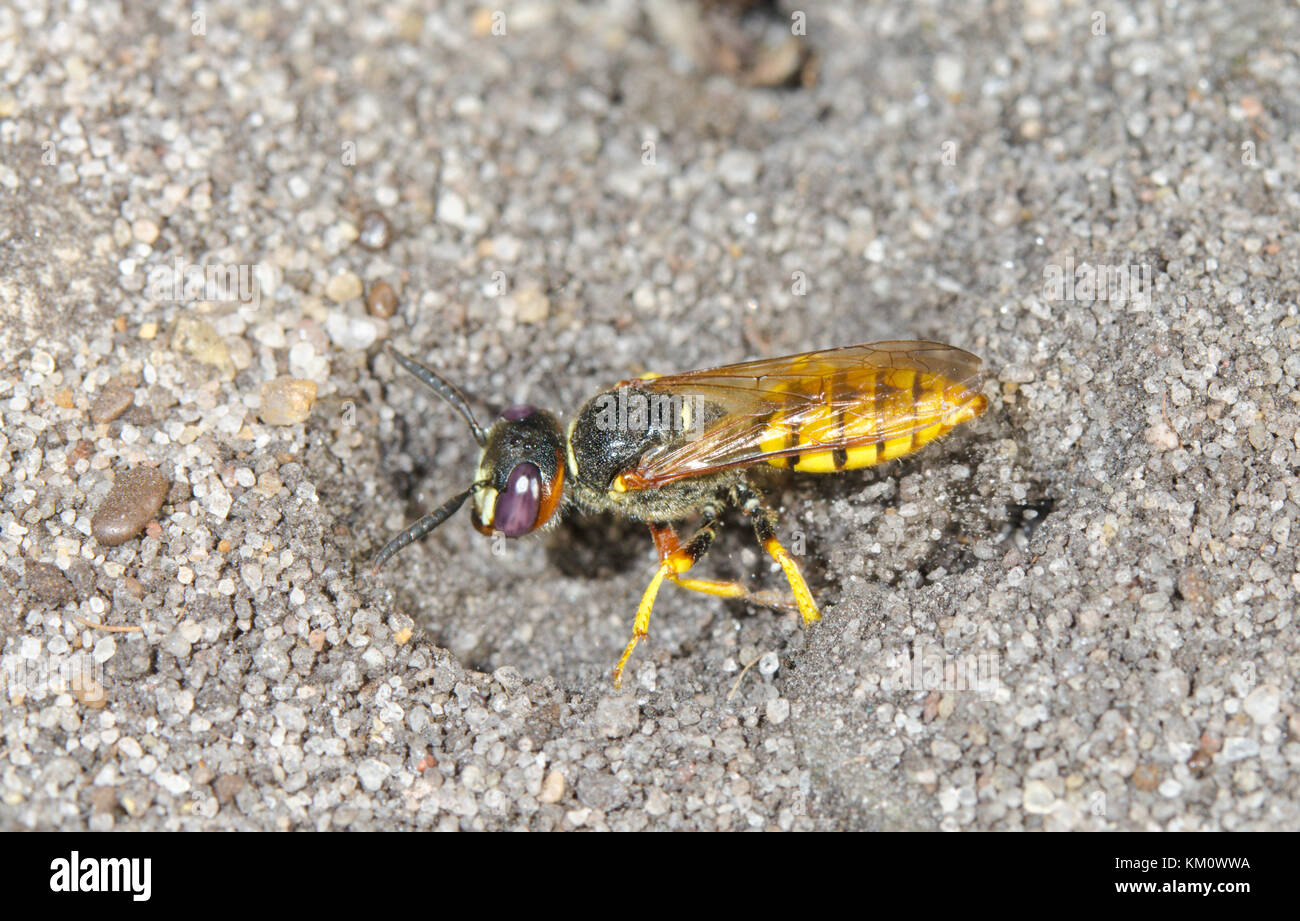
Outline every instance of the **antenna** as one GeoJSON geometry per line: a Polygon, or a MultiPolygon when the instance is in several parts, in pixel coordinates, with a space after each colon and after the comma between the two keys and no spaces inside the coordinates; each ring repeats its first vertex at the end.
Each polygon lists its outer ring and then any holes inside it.
{"type": "Polygon", "coordinates": [[[376,575],[388,560],[407,545],[422,538],[453,515],[463,504],[473,491],[474,485],[446,501],[442,506],[417,521],[387,543],[375,558],[371,569],[372,575],[376,575]]]}
{"type": "Polygon", "coordinates": [[[397,351],[390,346],[388,351],[403,367],[447,402],[467,421],[479,446],[485,446],[487,438],[486,433],[474,417],[463,394],[451,383],[436,372],[422,365],[397,351]]]}

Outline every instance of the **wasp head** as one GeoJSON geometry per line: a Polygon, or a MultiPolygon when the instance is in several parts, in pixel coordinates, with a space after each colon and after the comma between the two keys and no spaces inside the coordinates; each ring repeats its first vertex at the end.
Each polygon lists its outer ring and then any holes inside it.
{"type": "Polygon", "coordinates": [[[472,494],[472,523],[482,534],[520,537],[548,524],[559,507],[564,477],[564,439],[558,420],[552,414],[524,405],[508,407],[487,431],[479,425],[462,393],[441,375],[390,348],[392,357],[454,408],[468,423],[475,439],[482,449],[474,483],[416,522],[388,542],[375,557],[371,571],[376,572],[397,552],[431,532],[456,513],[472,494]]]}
{"type": "Polygon", "coordinates": [[[499,533],[506,537],[520,537],[546,525],[558,509],[562,492],[564,475],[564,440],[559,421],[552,413],[526,405],[515,405],[507,408],[487,432],[473,488],[473,506],[471,520],[476,529],[485,534],[499,533]]]}

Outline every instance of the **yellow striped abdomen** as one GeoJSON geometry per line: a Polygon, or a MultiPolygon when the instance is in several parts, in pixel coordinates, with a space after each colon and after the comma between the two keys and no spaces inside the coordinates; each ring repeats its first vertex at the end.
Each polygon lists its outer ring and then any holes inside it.
{"type": "Polygon", "coordinates": [[[876,369],[837,373],[808,379],[807,386],[791,391],[787,408],[772,414],[760,445],[764,454],[777,454],[766,461],[781,468],[810,473],[829,473],[860,468],[907,455],[959,425],[981,414],[987,407],[987,398],[943,377],[909,369],[876,369]]]}

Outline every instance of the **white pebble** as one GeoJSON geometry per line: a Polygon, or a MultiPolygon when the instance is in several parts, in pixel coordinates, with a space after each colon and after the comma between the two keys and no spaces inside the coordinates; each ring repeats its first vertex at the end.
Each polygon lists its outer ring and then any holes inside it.
{"type": "Polygon", "coordinates": [[[1271,722],[1277,715],[1280,709],[1281,695],[1278,686],[1266,684],[1257,688],[1248,695],[1243,702],[1242,708],[1258,725],[1265,725],[1271,722]]]}
{"type": "Polygon", "coordinates": [[[777,698],[767,702],[766,709],[766,718],[770,723],[778,725],[782,723],[789,717],[790,711],[790,701],[784,698],[777,698]]]}
{"type": "Polygon", "coordinates": [[[373,344],[378,335],[378,327],[371,318],[363,316],[351,316],[341,311],[331,311],[325,320],[325,328],[334,344],[340,349],[363,350],[373,344]]]}
{"type": "Polygon", "coordinates": [[[92,655],[93,659],[96,663],[103,664],[113,657],[115,653],[115,641],[112,636],[108,636],[101,639],[95,644],[92,655]]]}
{"type": "Polygon", "coordinates": [[[225,520],[231,508],[233,500],[229,492],[221,482],[214,477],[210,481],[208,492],[204,503],[209,512],[220,520],[225,520]]]}

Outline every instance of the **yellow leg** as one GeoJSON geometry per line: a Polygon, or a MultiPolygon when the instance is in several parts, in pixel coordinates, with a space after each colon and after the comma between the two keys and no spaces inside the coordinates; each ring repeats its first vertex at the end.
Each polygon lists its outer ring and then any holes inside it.
{"type": "Polygon", "coordinates": [[[774,536],[763,540],[763,547],[782,568],[790,585],[803,621],[806,626],[820,619],[820,614],[810,591],[795,561],[774,536]]]}
{"type": "Polygon", "coordinates": [[[669,579],[684,588],[706,594],[729,599],[738,599],[755,605],[769,608],[775,610],[796,611],[797,607],[773,590],[752,591],[741,583],[734,581],[677,578],[670,574],[669,579]]]}
{"type": "Polygon", "coordinates": [[[733,489],[732,497],[734,502],[742,507],[750,517],[757,538],[765,550],[781,567],[793,592],[795,600],[805,626],[820,620],[820,614],[810,591],[796,563],[776,536],[777,515],[773,510],[762,505],[761,500],[747,484],[733,489]]]}
{"type": "Polygon", "coordinates": [[[702,579],[682,578],[670,574],[669,578],[679,586],[694,591],[710,595],[726,598],[749,598],[753,597],[747,588],[739,582],[702,579]]]}
{"type": "Polygon", "coordinates": [[[621,688],[622,673],[639,640],[647,636],[650,617],[657,594],[664,578],[672,572],[672,563],[666,560],[659,567],[642,597],[635,617],[633,634],[614,670],[614,688],[621,688]]]}
{"type": "Polygon", "coordinates": [[[727,598],[745,598],[752,597],[750,592],[740,583],[732,581],[680,578],[679,574],[689,568],[699,557],[695,557],[683,568],[675,568],[682,565],[681,554],[682,546],[674,529],[668,524],[651,524],[650,529],[662,563],[677,556],[674,570],[667,577],[683,588],[711,595],[727,598]]]}
{"type": "Polygon", "coordinates": [[[709,518],[685,545],[680,545],[672,527],[651,525],[651,531],[660,554],[660,565],[641,599],[634,623],[633,635],[614,670],[614,687],[620,687],[623,671],[638,642],[648,635],[648,626],[654,603],[663,580],[668,578],[686,587],[715,594],[724,594],[745,589],[737,585],[706,580],[678,579],[679,575],[690,569],[705,553],[716,536],[717,521],[709,518]]]}

